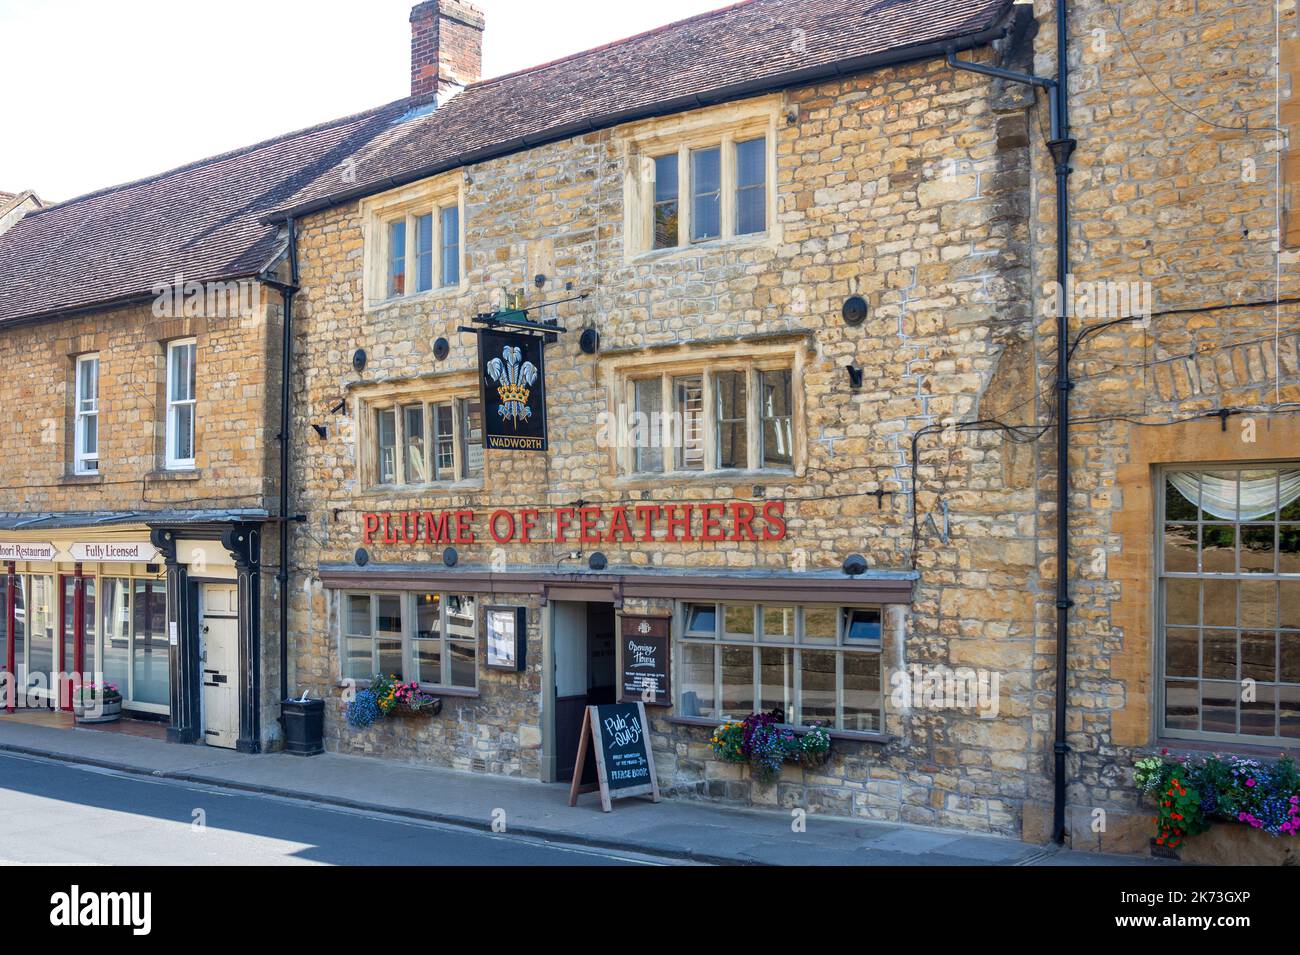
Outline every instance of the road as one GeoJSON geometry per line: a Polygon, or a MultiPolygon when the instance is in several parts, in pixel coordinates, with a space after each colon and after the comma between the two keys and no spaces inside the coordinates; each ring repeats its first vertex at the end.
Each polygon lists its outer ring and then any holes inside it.
{"type": "Polygon", "coordinates": [[[324,807],[310,803],[133,776],[44,760],[0,754],[0,864],[245,865],[463,865],[570,866],[647,864],[657,861],[603,850],[555,845],[539,840],[435,825],[396,817],[324,807]]]}

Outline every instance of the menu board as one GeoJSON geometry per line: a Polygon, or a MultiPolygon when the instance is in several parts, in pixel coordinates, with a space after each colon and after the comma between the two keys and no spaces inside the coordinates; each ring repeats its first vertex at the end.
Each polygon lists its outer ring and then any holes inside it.
{"type": "Polygon", "coordinates": [[[670,667],[671,659],[670,618],[665,616],[624,615],[620,617],[619,657],[621,662],[620,701],[625,702],[639,701],[652,706],[671,706],[670,667]]]}
{"type": "Polygon", "coordinates": [[[648,736],[648,724],[644,704],[638,702],[588,706],[585,714],[568,805],[575,806],[579,793],[599,789],[603,811],[610,812],[612,799],[638,795],[650,795],[655,803],[660,801],[652,754],[648,736]],[[584,787],[581,782],[585,761],[590,750],[596,759],[598,783],[584,787]]]}

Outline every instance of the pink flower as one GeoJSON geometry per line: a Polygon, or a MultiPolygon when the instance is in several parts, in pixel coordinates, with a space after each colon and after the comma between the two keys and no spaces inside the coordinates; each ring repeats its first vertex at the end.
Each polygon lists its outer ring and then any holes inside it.
{"type": "Polygon", "coordinates": [[[1256,783],[1253,778],[1247,778],[1245,785],[1248,787],[1254,787],[1256,783]]]}

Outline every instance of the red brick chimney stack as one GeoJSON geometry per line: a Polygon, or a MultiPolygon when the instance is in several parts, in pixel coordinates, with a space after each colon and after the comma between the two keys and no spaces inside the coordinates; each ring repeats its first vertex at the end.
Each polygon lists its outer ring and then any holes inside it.
{"type": "Polygon", "coordinates": [[[447,98],[463,87],[480,79],[482,68],[482,37],[485,24],[484,14],[471,4],[462,0],[427,0],[413,7],[410,14],[411,31],[411,96],[437,92],[440,100],[447,98]]]}

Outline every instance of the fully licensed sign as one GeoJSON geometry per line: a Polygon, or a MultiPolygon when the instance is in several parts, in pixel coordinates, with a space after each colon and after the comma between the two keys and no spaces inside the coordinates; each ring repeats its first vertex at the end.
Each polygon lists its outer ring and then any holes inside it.
{"type": "Polygon", "coordinates": [[[118,541],[114,542],[84,542],[74,543],[69,546],[69,553],[73,560],[81,562],[126,562],[149,563],[156,561],[160,555],[158,549],[148,542],[134,541],[118,541]]]}

